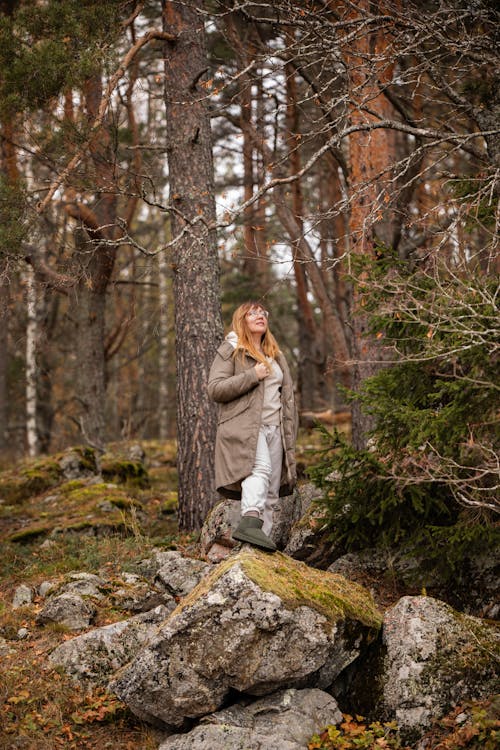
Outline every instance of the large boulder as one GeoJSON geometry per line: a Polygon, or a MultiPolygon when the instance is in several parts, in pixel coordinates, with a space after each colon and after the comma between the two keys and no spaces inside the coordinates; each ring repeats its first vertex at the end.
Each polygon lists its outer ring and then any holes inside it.
{"type": "Polygon", "coordinates": [[[317,689],[309,689],[301,690],[292,689],[282,691],[258,700],[248,705],[237,704],[206,717],[199,726],[185,734],[178,734],[171,736],[161,743],[159,750],[234,750],[239,747],[248,750],[261,750],[265,748],[275,748],[281,750],[304,750],[312,735],[320,728],[328,724],[336,724],[342,720],[342,715],[335,700],[327,693],[317,689]]]}
{"type": "Polygon", "coordinates": [[[280,553],[270,555],[247,547],[218,566],[178,606],[153,639],[115,679],[109,686],[139,717],[171,726],[182,726],[186,718],[195,718],[216,710],[223,704],[231,690],[256,696],[266,695],[284,688],[327,687],[344,668],[351,663],[377,634],[382,621],[369,592],[339,576],[312,569],[280,553]]]}
{"type": "Polygon", "coordinates": [[[75,681],[88,687],[106,685],[113,673],[131,660],[134,656],[154,635],[159,624],[167,618],[171,610],[162,605],[150,611],[85,633],[61,644],[50,654],[49,659],[54,666],[61,666],[75,681]]]}
{"type": "Polygon", "coordinates": [[[479,619],[459,613],[443,602],[424,596],[405,596],[385,613],[382,645],[372,653],[370,662],[360,669],[349,688],[350,698],[360,711],[389,720],[396,720],[406,741],[415,742],[430,725],[433,719],[440,718],[453,706],[468,700],[481,699],[498,691],[499,679],[500,633],[479,619]],[[367,672],[372,674],[372,680],[366,679],[367,672]]]}

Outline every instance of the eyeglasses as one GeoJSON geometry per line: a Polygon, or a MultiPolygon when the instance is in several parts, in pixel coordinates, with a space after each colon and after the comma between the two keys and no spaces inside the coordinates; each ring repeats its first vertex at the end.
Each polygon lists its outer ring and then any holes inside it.
{"type": "Polygon", "coordinates": [[[258,309],[252,309],[247,312],[247,316],[254,318],[262,315],[263,316],[267,319],[269,316],[269,312],[266,310],[260,308],[258,309]]]}

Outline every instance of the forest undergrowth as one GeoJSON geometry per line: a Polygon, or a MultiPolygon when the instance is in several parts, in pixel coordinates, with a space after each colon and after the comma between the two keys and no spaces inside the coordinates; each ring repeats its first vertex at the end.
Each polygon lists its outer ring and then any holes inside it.
{"type": "MultiPolygon", "coordinates": [[[[43,544],[47,537],[28,538],[24,541],[7,541],[23,518],[46,514],[47,501],[58,489],[51,488],[14,506],[0,504],[0,644],[2,650],[0,673],[0,750],[137,750],[155,750],[162,734],[136,718],[122,702],[102,689],[86,690],[78,688],[63,671],[50,667],[47,656],[56,646],[75,635],[59,624],[40,625],[36,620],[43,599],[35,593],[32,604],[13,609],[12,602],[16,588],[22,583],[35,590],[44,581],[61,581],[66,573],[78,571],[97,574],[117,586],[125,572],[134,572],[136,563],[147,557],[155,546],[178,550],[188,555],[197,555],[196,536],[178,533],[175,509],[175,469],[172,465],[172,446],[165,446],[165,462],[149,469],[149,487],[120,486],[140,505],[140,514],[123,513],[124,523],[121,532],[95,537],[73,531],[52,535],[50,544],[43,544]]],[[[435,726],[429,736],[429,750],[489,747],[477,743],[499,729],[499,705],[493,701],[464,708],[467,718],[459,726],[451,717],[435,726]]],[[[311,739],[310,749],[325,750],[336,748],[397,748],[394,728],[364,723],[360,717],[347,717],[340,729],[318,727],[318,735],[311,739]]],[[[104,591],[103,599],[96,603],[97,614],[93,627],[104,626],[127,616],[104,591]]],[[[319,435],[308,432],[300,436],[299,459],[303,467],[314,460],[320,442],[319,435]]],[[[389,606],[407,591],[384,581],[374,593],[381,609],[389,606]]],[[[61,502],[58,517],[52,517],[53,526],[64,526],[65,506],[61,502]]],[[[152,446],[144,443],[145,454],[151,454],[152,446]]],[[[158,457],[158,447],[155,443],[153,453],[158,457]]],[[[373,589],[377,582],[366,580],[373,589]]]]}

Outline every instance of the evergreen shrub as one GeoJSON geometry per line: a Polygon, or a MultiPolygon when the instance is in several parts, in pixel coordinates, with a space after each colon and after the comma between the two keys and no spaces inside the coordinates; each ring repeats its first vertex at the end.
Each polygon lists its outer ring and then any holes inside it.
{"type": "Polygon", "coordinates": [[[416,553],[445,578],[461,570],[467,560],[492,550],[499,540],[499,443],[498,417],[500,321],[498,306],[499,278],[476,269],[418,268],[410,270],[386,254],[384,261],[363,268],[363,311],[370,316],[369,335],[381,342],[379,372],[365,380],[359,393],[349,395],[351,400],[359,399],[363,411],[372,416],[374,425],[364,450],[357,450],[337,433],[321,428],[326,442],[319,462],[309,473],[321,488],[333,540],[348,550],[377,546],[402,545],[416,553]]]}

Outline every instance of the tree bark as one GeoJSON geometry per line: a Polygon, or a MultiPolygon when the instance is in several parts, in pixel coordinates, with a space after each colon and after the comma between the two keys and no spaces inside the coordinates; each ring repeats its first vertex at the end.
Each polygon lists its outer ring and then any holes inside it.
{"type": "MultiPolygon", "coordinates": [[[[315,322],[312,306],[308,296],[308,281],[306,271],[306,265],[294,246],[293,250],[293,264],[297,297],[298,341],[299,348],[298,365],[298,389],[300,396],[300,408],[303,412],[329,408],[333,407],[333,393],[326,395],[324,386],[327,381],[324,332],[315,322]]],[[[294,67],[290,64],[285,64],[287,104],[287,136],[289,171],[291,175],[298,174],[301,168],[299,121],[299,113],[297,105],[297,85],[294,67]]],[[[292,211],[302,236],[304,211],[302,185],[300,180],[295,180],[291,185],[292,211]]]]}
{"type": "MultiPolygon", "coordinates": [[[[106,438],[106,353],[105,349],[106,319],[106,292],[112,275],[116,254],[116,247],[112,244],[116,237],[117,195],[113,187],[115,183],[113,148],[108,128],[103,127],[98,141],[93,141],[90,147],[90,153],[96,186],[97,201],[93,209],[81,202],[67,203],[66,212],[82,224],[75,231],[75,273],[77,282],[73,292],[74,316],[77,329],[77,367],[76,378],[78,385],[77,397],[81,405],[81,412],[79,416],[80,427],[84,440],[93,447],[103,451],[106,438]]],[[[97,74],[86,80],[84,92],[87,117],[92,124],[96,121],[103,97],[101,75],[97,74]]]]}
{"type": "Polygon", "coordinates": [[[75,334],[78,350],[75,378],[77,385],[76,393],[80,408],[79,421],[81,433],[86,443],[99,450],[103,450],[106,437],[105,403],[106,398],[105,351],[105,289],[101,288],[104,280],[99,285],[96,272],[86,273],[85,264],[93,265],[99,262],[95,246],[90,241],[84,230],[78,229],[74,232],[75,240],[75,255],[80,257],[81,271],[78,284],[73,291],[72,298],[73,316],[76,328],[75,334]]]}
{"type": "Polygon", "coordinates": [[[170,203],[176,209],[171,212],[172,234],[175,241],[172,260],[175,313],[179,495],[179,525],[182,530],[198,530],[215,501],[213,453],[216,428],[216,406],[209,401],[206,385],[210,366],[217,346],[223,336],[219,295],[219,271],[215,230],[215,209],[210,122],[204,90],[197,85],[207,68],[204,27],[201,16],[192,8],[180,3],[162,0],[164,31],[175,33],[177,40],[165,43],[165,98],[167,122],[167,148],[170,184],[170,203]]]}
{"type": "Polygon", "coordinates": [[[36,354],[38,333],[36,287],[35,276],[32,268],[28,266],[26,274],[27,315],[26,338],[26,435],[29,456],[33,457],[38,454],[37,408],[37,371],[36,354]]]}
{"type": "Polygon", "coordinates": [[[169,423],[169,389],[168,382],[169,348],[169,304],[168,271],[166,254],[163,250],[158,257],[159,285],[159,377],[158,404],[158,431],[160,440],[165,440],[170,436],[169,423]]]}
{"type": "Polygon", "coordinates": [[[8,285],[6,277],[6,272],[3,261],[0,265],[0,453],[4,451],[7,446],[7,429],[8,425],[7,392],[8,352],[8,285]]]}
{"type": "MultiPolygon", "coordinates": [[[[393,164],[396,150],[396,135],[394,131],[382,129],[370,131],[360,131],[353,134],[350,139],[351,182],[350,187],[351,208],[350,223],[351,248],[354,253],[375,258],[378,243],[394,247],[398,226],[394,211],[385,207],[391,202],[390,164],[393,164]]],[[[351,45],[347,60],[350,73],[350,119],[353,124],[363,124],[375,122],[379,119],[392,119],[394,112],[390,102],[381,92],[381,86],[391,80],[394,63],[385,52],[388,41],[379,31],[357,36],[351,45]],[[369,65],[368,60],[375,54],[378,60],[375,68],[369,65]]],[[[368,319],[363,310],[360,287],[364,279],[359,279],[352,292],[352,353],[355,364],[353,370],[353,389],[358,392],[364,380],[380,369],[378,349],[375,341],[367,335],[368,319]]],[[[367,436],[374,423],[373,417],[362,412],[359,403],[355,400],[352,411],[352,433],[353,443],[356,448],[365,448],[367,436]]],[[[374,4],[366,0],[362,0],[356,7],[355,14],[374,12],[374,4]]],[[[383,13],[383,2],[376,6],[383,13]]]]}

